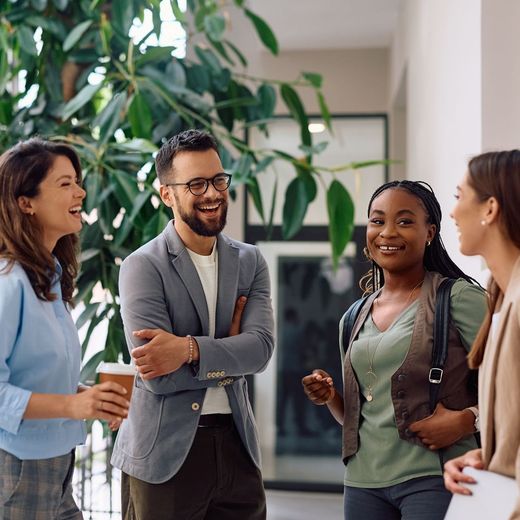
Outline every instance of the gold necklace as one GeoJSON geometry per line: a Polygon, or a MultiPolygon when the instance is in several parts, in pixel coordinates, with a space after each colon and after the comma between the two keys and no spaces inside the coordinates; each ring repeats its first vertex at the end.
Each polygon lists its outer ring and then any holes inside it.
{"type": "MultiPolygon", "coordinates": [[[[374,362],[377,350],[384,336],[384,332],[381,333],[371,357],[370,352],[370,336],[368,339],[366,346],[368,366],[368,369],[365,375],[365,383],[367,391],[365,396],[367,401],[370,402],[374,400],[374,388],[378,379],[374,369],[374,362]]],[[[415,290],[423,284],[424,280],[423,278],[418,284],[413,287],[408,296],[402,309],[406,308],[415,290]]],[[[379,300],[377,297],[375,301],[379,300]]]]}
{"type": "Polygon", "coordinates": [[[384,335],[382,332],[378,341],[371,356],[370,355],[370,337],[368,338],[366,350],[367,350],[368,370],[365,375],[365,382],[367,391],[365,396],[367,401],[370,402],[373,400],[373,393],[374,387],[377,381],[377,376],[374,370],[373,364],[377,350],[379,346],[384,335]]]}

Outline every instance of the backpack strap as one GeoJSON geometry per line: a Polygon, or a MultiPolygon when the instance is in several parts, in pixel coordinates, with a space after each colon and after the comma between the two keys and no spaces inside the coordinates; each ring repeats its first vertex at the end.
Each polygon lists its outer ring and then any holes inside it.
{"type": "Polygon", "coordinates": [[[430,393],[430,409],[433,414],[438,400],[438,396],[443,376],[443,370],[448,354],[448,342],[450,319],[450,305],[451,289],[456,280],[451,278],[447,278],[442,281],[437,290],[436,297],[436,302],[434,318],[433,344],[432,355],[432,365],[429,373],[430,393]]]}
{"type": "Polygon", "coordinates": [[[355,301],[349,308],[345,313],[342,319],[343,323],[342,350],[343,358],[347,351],[351,336],[353,328],[363,306],[367,299],[369,295],[364,295],[363,297],[355,301]]]}

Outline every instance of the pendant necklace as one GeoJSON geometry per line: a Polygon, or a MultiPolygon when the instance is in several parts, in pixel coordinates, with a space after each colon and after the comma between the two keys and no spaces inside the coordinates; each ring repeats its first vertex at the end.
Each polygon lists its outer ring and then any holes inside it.
{"type": "MultiPolygon", "coordinates": [[[[384,336],[385,332],[381,332],[371,356],[370,336],[368,339],[366,346],[368,369],[365,375],[366,395],[366,399],[368,402],[372,402],[374,398],[374,388],[378,379],[374,369],[374,362],[377,350],[384,336]]],[[[418,284],[413,287],[408,296],[402,309],[406,308],[415,290],[423,284],[424,280],[423,278],[418,284]]],[[[374,301],[377,302],[378,298],[374,301]]]]}
{"type": "Polygon", "coordinates": [[[370,354],[370,337],[368,340],[366,345],[368,365],[369,366],[368,370],[365,375],[366,393],[366,400],[370,403],[373,399],[373,393],[374,387],[377,381],[377,376],[374,370],[373,364],[377,350],[385,333],[381,333],[373,352],[371,357],[370,354]]]}

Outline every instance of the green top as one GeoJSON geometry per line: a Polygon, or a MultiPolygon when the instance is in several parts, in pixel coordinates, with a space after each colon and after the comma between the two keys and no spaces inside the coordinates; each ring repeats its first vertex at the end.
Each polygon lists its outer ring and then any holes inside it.
{"type": "MultiPolygon", "coordinates": [[[[349,459],[345,473],[345,486],[376,488],[395,485],[416,477],[442,475],[438,453],[406,441],[399,437],[394,416],[394,409],[391,397],[391,378],[405,360],[410,346],[418,299],[400,313],[384,333],[379,330],[369,314],[350,350],[350,359],[359,384],[360,391],[366,396],[371,392],[367,385],[372,386],[373,401],[362,400],[359,434],[359,450],[349,459]],[[367,378],[370,358],[376,377],[367,378]]],[[[465,347],[469,350],[484,317],[486,308],[485,294],[478,288],[461,279],[453,285],[451,293],[451,316],[465,347]]],[[[468,436],[444,451],[444,460],[448,460],[476,447],[474,436],[468,436]]]]}

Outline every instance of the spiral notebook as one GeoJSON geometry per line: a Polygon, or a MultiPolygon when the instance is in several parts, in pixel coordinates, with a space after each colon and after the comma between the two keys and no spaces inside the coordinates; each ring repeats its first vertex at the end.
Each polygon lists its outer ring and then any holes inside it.
{"type": "Polygon", "coordinates": [[[518,487],[515,479],[487,471],[479,470],[469,467],[465,467],[464,472],[470,475],[476,480],[476,484],[463,484],[473,492],[471,496],[457,494],[453,497],[444,520],[508,520],[513,511],[518,498],[518,487]]]}

